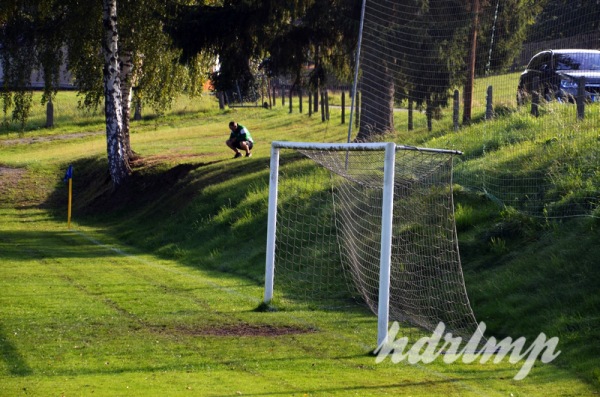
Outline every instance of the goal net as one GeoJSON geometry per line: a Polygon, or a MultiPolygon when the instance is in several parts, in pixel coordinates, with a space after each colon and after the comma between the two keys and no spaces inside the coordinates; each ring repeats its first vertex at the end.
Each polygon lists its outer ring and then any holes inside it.
{"type": "Polygon", "coordinates": [[[356,90],[360,95],[360,112],[356,138],[366,142],[373,131],[378,134],[394,132],[398,138],[386,138],[408,145],[456,149],[465,153],[455,164],[455,182],[470,190],[482,192],[493,201],[532,216],[548,218],[561,218],[579,216],[600,216],[600,188],[598,127],[600,122],[600,8],[597,1],[574,2],[570,1],[426,1],[396,2],[384,0],[365,0],[360,55],[360,76],[356,90]]]}
{"type": "Polygon", "coordinates": [[[378,345],[387,339],[388,321],[397,321],[431,331],[442,321],[447,330],[458,335],[472,335],[477,326],[466,292],[459,255],[453,214],[452,175],[453,157],[460,152],[399,146],[391,143],[337,144],[274,142],[272,147],[265,297],[266,304],[276,299],[277,304],[303,304],[309,306],[340,307],[359,297],[378,317],[378,345]]]}

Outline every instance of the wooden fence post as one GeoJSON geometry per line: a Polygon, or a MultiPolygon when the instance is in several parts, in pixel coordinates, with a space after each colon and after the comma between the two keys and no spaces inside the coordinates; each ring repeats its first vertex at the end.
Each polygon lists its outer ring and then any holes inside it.
{"type": "Polygon", "coordinates": [[[586,95],[585,88],[585,78],[586,77],[582,76],[576,79],[578,84],[576,101],[577,109],[577,117],[579,120],[583,120],[585,116],[585,99],[586,95]]]}
{"type": "Polygon", "coordinates": [[[242,95],[241,90],[239,86],[239,84],[236,80],[236,88],[238,96],[239,101],[242,106],[244,105],[244,100],[242,95]]]}
{"type": "Polygon", "coordinates": [[[453,125],[454,131],[458,131],[459,129],[459,114],[460,104],[459,91],[455,89],[453,96],[453,125]]]}
{"type": "Polygon", "coordinates": [[[486,104],[486,111],[485,116],[486,120],[490,120],[494,117],[493,106],[493,88],[490,84],[487,89],[486,104]]]}
{"type": "Polygon", "coordinates": [[[273,99],[271,93],[271,81],[269,80],[267,80],[267,88],[266,88],[268,99],[268,108],[271,109],[273,105],[273,99]]]}
{"type": "MultiPolygon", "coordinates": [[[[219,109],[222,110],[226,109],[225,108],[224,93],[222,92],[218,92],[219,105],[219,109]]],[[[137,109],[136,110],[137,112],[137,109]]]]}
{"type": "Polygon", "coordinates": [[[426,105],[426,110],[427,128],[430,133],[432,130],[432,126],[433,110],[431,106],[431,102],[429,98],[427,98],[426,105]]]}
{"type": "Polygon", "coordinates": [[[341,123],[342,125],[345,124],[345,91],[342,91],[341,100],[341,123]]]}
{"type": "Polygon", "coordinates": [[[538,110],[540,98],[539,87],[539,77],[535,77],[533,78],[532,89],[532,95],[531,114],[536,117],[540,116],[539,115],[539,108],[538,110]]]}
{"type": "Polygon", "coordinates": [[[325,109],[325,103],[323,91],[321,91],[321,116],[322,122],[325,122],[326,118],[325,109]]]}
{"type": "Polygon", "coordinates": [[[413,114],[413,99],[411,98],[409,98],[408,103],[408,130],[411,131],[414,129],[413,114]]]}
{"type": "Polygon", "coordinates": [[[328,90],[326,89],[324,94],[325,106],[326,120],[329,121],[330,119],[329,101],[328,94],[328,90]]]}

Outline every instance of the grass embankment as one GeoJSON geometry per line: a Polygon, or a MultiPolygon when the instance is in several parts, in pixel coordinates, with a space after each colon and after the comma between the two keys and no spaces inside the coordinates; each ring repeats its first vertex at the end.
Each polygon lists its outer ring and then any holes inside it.
{"type": "MultiPolygon", "coordinates": [[[[458,188],[456,196],[457,222],[468,292],[478,320],[488,323],[488,331],[497,336],[526,336],[530,342],[541,332],[560,337],[562,354],[550,365],[538,365],[524,381],[512,381],[520,365],[443,363],[424,365],[392,364],[389,360],[377,365],[368,353],[375,340],[376,318],[359,308],[349,312],[298,311],[267,313],[253,311],[262,298],[270,141],[278,139],[305,141],[344,141],[348,130],[334,121],[321,123],[319,117],[288,113],[287,108],[219,110],[210,101],[189,103],[166,118],[147,120],[133,125],[133,148],[143,157],[136,165],[130,187],[114,193],[109,190],[103,134],[82,121],[82,128],[57,126],[54,131],[27,132],[20,142],[14,133],[3,137],[0,158],[3,176],[0,194],[1,319],[0,338],[0,395],[87,395],[350,395],[593,395],[599,391],[599,334],[600,299],[597,292],[600,227],[597,219],[586,218],[558,222],[502,210],[484,196],[458,188]],[[249,126],[257,142],[253,158],[232,160],[224,144],[229,119],[235,119],[249,126]],[[69,163],[74,164],[74,229],[66,230],[66,187],[59,181],[69,163]],[[66,133],[93,132],[70,139],[51,139],[66,133]]],[[[454,137],[420,130],[411,138],[422,142],[450,140],[454,137]]],[[[475,135],[476,124],[460,133],[475,135]]]]}

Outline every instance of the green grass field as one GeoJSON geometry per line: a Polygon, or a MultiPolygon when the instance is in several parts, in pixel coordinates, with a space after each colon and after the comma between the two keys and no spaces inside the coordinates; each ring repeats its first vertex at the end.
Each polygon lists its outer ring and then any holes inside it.
{"type": "MultiPolygon", "coordinates": [[[[478,320],[487,322],[489,331],[499,336],[526,337],[530,342],[541,332],[560,337],[562,354],[551,364],[538,363],[525,380],[512,380],[522,364],[444,362],[440,359],[431,364],[375,363],[376,317],[361,307],[340,311],[298,309],[269,312],[254,311],[262,301],[270,140],[343,142],[347,135],[347,125],[339,125],[339,110],[333,109],[330,123],[321,123],[319,115],[291,114],[280,106],[270,110],[248,108],[219,111],[213,97],[191,101],[185,97],[165,119],[150,117],[132,126],[132,146],[142,157],[135,167],[131,188],[111,194],[107,180],[106,145],[99,115],[77,114],[59,122],[53,131],[0,132],[0,396],[183,396],[349,396],[409,395],[414,396],[589,396],[600,394],[599,334],[600,302],[597,292],[600,225],[594,218],[549,223],[502,210],[479,195],[458,189],[456,196],[458,226],[467,288],[478,320]],[[224,143],[230,118],[249,126],[257,142],[252,159],[234,159],[224,143]],[[66,228],[66,185],[60,181],[68,164],[75,165],[73,227],[66,228]],[[520,232],[513,235],[493,233],[501,225],[512,225],[520,232]]],[[[73,101],[73,93],[61,93],[65,106],[73,101]]]]}

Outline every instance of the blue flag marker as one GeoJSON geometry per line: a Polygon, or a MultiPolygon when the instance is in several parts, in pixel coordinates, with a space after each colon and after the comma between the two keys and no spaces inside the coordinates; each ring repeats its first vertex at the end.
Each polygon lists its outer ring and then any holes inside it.
{"type": "Polygon", "coordinates": [[[63,179],[63,180],[65,183],[72,179],[73,175],[73,166],[71,165],[70,164],[67,170],[63,179]]]}
{"type": "Polygon", "coordinates": [[[68,184],[68,228],[70,229],[71,222],[72,202],[72,186],[73,168],[70,164],[64,176],[63,181],[68,184]]]}

